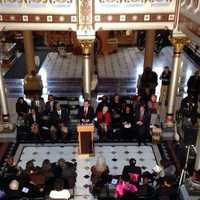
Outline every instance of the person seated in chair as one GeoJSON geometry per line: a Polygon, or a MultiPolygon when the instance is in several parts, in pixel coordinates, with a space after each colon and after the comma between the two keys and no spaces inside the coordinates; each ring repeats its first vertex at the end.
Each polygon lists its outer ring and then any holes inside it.
{"type": "Polygon", "coordinates": [[[35,108],[35,109],[38,113],[39,115],[43,115],[45,110],[45,103],[43,98],[38,96],[36,96],[36,97],[32,99],[31,103],[31,107],[34,108],[35,108]]]}
{"type": "Polygon", "coordinates": [[[51,125],[54,126],[57,132],[61,133],[61,137],[62,139],[66,138],[68,131],[67,124],[68,126],[69,119],[68,114],[66,110],[67,109],[61,109],[61,107],[59,103],[57,101],[55,104],[55,110],[52,112],[51,117],[51,125]]]}
{"type": "Polygon", "coordinates": [[[116,128],[120,127],[121,123],[120,123],[122,108],[122,104],[120,98],[120,96],[119,95],[115,95],[113,99],[110,104],[111,111],[111,115],[112,121],[114,128],[116,128]]]}
{"type": "Polygon", "coordinates": [[[122,126],[121,130],[122,136],[123,139],[127,139],[129,140],[133,139],[133,126],[134,120],[133,113],[131,109],[131,106],[130,105],[126,105],[125,108],[124,112],[122,113],[121,120],[121,128],[122,126]]]}
{"type": "Polygon", "coordinates": [[[55,181],[54,188],[54,189],[50,191],[49,198],[50,200],[54,200],[58,199],[67,200],[70,198],[70,194],[69,190],[65,189],[64,188],[64,181],[62,179],[58,179],[55,181]]]}
{"type": "Polygon", "coordinates": [[[92,122],[94,118],[94,111],[92,106],[90,106],[89,100],[86,99],[83,104],[84,105],[80,107],[79,110],[79,116],[78,114],[80,121],[80,123],[92,123],[92,122]]]}
{"type": "Polygon", "coordinates": [[[53,95],[49,95],[48,97],[48,101],[46,103],[45,107],[45,111],[47,115],[53,112],[54,110],[55,112],[55,106],[57,102],[54,100],[54,96],[53,95]]]}
{"type": "Polygon", "coordinates": [[[144,105],[140,105],[139,109],[136,113],[135,118],[136,129],[138,142],[138,146],[142,145],[141,144],[141,142],[144,142],[145,144],[145,141],[149,134],[150,122],[150,116],[144,105]]]}
{"type": "Polygon", "coordinates": [[[19,117],[23,117],[28,114],[29,108],[29,107],[27,103],[24,99],[23,97],[19,97],[16,104],[16,111],[18,115],[18,117],[21,116],[19,117]]]}
{"type": "Polygon", "coordinates": [[[29,111],[29,107],[27,103],[24,99],[23,97],[19,97],[16,104],[16,111],[18,116],[17,121],[17,126],[19,127],[23,127],[25,125],[25,121],[29,111]]]}
{"type": "Polygon", "coordinates": [[[155,200],[156,197],[154,196],[156,195],[154,187],[149,184],[150,181],[148,175],[146,176],[144,173],[142,176],[143,181],[142,185],[139,186],[139,190],[138,195],[139,199],[148,200],[155,200]]]}
{"type": "Polygon", "coordinates": [[[165,200],[177,200],[177,190],[176,183],[174,183],[174,180],[170,177],[164,177],[164,179],[160,185],[156,192],[157,194],[157,199],[162,200],[162,199],[165,200]]]}
{"type": "Polygon", "coordinates": [[[199,70],[197,71],[196,71],[194,75],[190,76],[190,77],[187,83],[188,89],[188,95],[189,93],[191,94],[197,99],[198,96],[200,92],[200,74],[199,70]]]}
{"type": "Polygon", "coordinates": [[[182,99],[181,104],[181,106],[180,110],[183,117],[184,124],[190,125],[194,125],[196,123],[197,119],[197,110],[198,106],[197,101],[192,94],[188,94],[188,96],[182,99]]]}
{"type": "Polygon", "coordinates": [[[136,160],[133,158],[132,157],[129,161],[129,165],[124,166],[122,173],[122,179],[126,181],[137,183],[139,183],[139,182],[141,175],[141,168],[138,166],[136,166],[136,160]]]}
{"type": "Polygon", "coordinates": [[[106,106],[109,108],[109,106],[108,97],[104,95],[104,96],[101,97],[101,101],[98,105],[96,109],[96,113],[99,113],[97,112],[102,111],[103,107],[106,106]]]}
{"type": "Polygon", "coordinates": [[[91,172],[92,172],[91,176],[92,188],[91,187],[92,193],[96,194],[100,193],[101,190],[104,185],[108,182],[109,178],[109,169],[106,163],[106,161],[104,157],[102,156],[98,156],[96,162],[96,163],[93,167],[92,165],[91,172]]]}
{"type": "Polygon", "coordinates": [[[102,140],[106,139],[107,135],[110,125],[111,121],[110,112],[108,111],[108,107],[106,106],[104,106],[101,112],[100,110],[97,114],[97,120],[98,126],[97,124],[99,131],[100,139],[104,139],[102,140]]]}
{"type": "Polygon", "coordinates": [[[40,130],[40,118],[38,114],[34,108],[31,108],[30,112],[27,118],[28,123],[27,121],[27,123],[31,130],[31,132],[36,138],[39,134],[40,130]]]}

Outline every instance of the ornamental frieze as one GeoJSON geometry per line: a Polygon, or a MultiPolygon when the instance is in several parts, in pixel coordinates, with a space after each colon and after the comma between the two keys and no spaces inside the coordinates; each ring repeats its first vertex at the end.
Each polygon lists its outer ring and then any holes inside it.
{"type": "Polygon", "coordinates": [[[3,4],[24,4],[22,3],[29,4],[72,4],[73,0],[0,0],[0,3],[3,4]]]}

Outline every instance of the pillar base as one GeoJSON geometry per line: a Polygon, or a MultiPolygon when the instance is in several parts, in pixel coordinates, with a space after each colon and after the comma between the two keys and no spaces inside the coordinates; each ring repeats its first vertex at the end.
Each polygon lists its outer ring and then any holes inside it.
{"type": "Polygon", "coordinates": [[[40,94],[41,96],[42,92],[43,86],[41,78],[42,77],[38,75],[32,76],[34,75],[30,75],[28,74],[24,79],[24,94],[28,95],[31,94],[38,94],[36,95],[40,94]]]}
{"type": "Polygon", "coordinates": [[[7,115],[3,114],[2,116],[2,120],[4,123],[8,123],[9,121],[9,114],[5,114],[7,115]]]}
{"type": "Polygon", "coordinates": [[[14,131],[15,129],[15,124],[8,122],[2,122],[0,125],[0,133],[10,133],[14,131]]]}

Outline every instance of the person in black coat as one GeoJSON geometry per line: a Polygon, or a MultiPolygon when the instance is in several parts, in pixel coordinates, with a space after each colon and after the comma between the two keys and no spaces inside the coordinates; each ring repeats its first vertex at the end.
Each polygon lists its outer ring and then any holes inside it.
{"type": "Polygon", "coordinates": [[[90,106],[89,100],[85,100],[83,104],[84,105],[79,108],[79,112],[78,116],[80,120],[80,123],[92,123],[92,122],[94,118],[94,111],[92,106],[90,106]]]}
{"type": "Polygon", "coordinates": [[[38,136],[40,129],[40,118],[38,114],[34,108],[31,108],[30,112],[27,117],[27,122],[26,120],[27,127],[31,129],[31,133],[35,136],[38,136]]]}
{"type": "Polygon", "coordinates": [[[167,103],[168,96],[169,90],[170,81],[171,77],[171,72],[168,66],[165,66],[163,71],[160,77],[160,79],[162,82],[160,94],[159,103],[160,104],[166,105],[167,103]]]}
{"type": "Polygon", "coordinates": [[[144,71],[141,77],[140,84],[140,89],[139,93],[142,94],[146,92],[144,91],[148,88],[150,91],[150,95],[155,94],[155,90],[157,85],[158,85],[158,80],[157,80],[158,78],[156,72],[152,71],[151,67],[146,67],[144,70],[144,71]]]}
{"type": "Polygon", "coordinates": [[[101,111],[102,111],[103,107],[106,106],[109,108],[109,106],[108,97],[106,96],[102,96],[101,99],[101,101],[98,105],[96,109],[96,114],[101,111]]]}
{"type": "Polygon", "coordinates": [[[48,97],[48,101],[46,103],[45,108],[45,112],[47,115],[53,112],[54,110],[55,112],[55,107],[57,102],[54,100],[54,96],[53,95],[49,95],[48,97]]]}
{"type": "Polygon", "coordinates": [[[137,137],[138,141],[138,145],[140,146],[142,141],[143,142],[145,143],[145,141],[148,137],[149,136],[150,120],[150,115],[148,111],[146,109],[144,105],[140,105],[139,109],[140,110],[136,111],[135,120],[133,121],[135,121],[137,137]]]}
{"type": "MultiPolygon", "coordinates": [[[[131,182],[131,174],[135,174],[139,175],[139,178],[140,178],[142,172],[140,167],[136,166],[136,160],[133,158],[132,157],[129,161],[129,165],[124,166],[122,173],[122,178],[124,181],[128,181],[131,182]]],[[[137,182],[139,182],[139,179],[138,180],[137,182]]]]}
{"type": "Polygon", "coordinates": [[[120,128],[121,123],[120,119],[121,120],[122,104],[120,96],[116,94],[111,101],[110,105],[111,113],[111,117],[113,128],[120,128]]]}
{"type": "Polygon", "coordinates": [[[18,116],[23,117],[24,117],[28,114],[29,108],[29,107],[27,103],[24,99],[23,97],[19,97],[16,104],[16,111],[18,115],[18,116]]]}
{"type": "Polygon", "coordinates": [[[189,122],[193,125],[196,123],[197,119],[197,110],[198,106],[197,103],[197,99],[195,99],[195,97],[191,94],[189,94],[189,95],[182,99],[181,103],[181,107],[180,110],[183,117],[184,123],[185,125],[188,121],[189,122]]]}
{"type": "Polygon", "coordinates": [[[65,138],[67,135],[68,131],[67,126],[69,121],[69,117],[67,112],[66,109],[62,109],[59,103],[56,102],[55,107],[55,111],[52,112],[51,117],[51,125],[55,127],[57,132],[58,130],[61,134],[62,138],[65,138]]]}
{"type": "Polygon", "coordinates": [[[133,113],[131,109],[131,106],[126,104],[125,109],[121,116],[121,126],[122,126],[121,128],[122,138],[130,140],[133,139],[133,130],[134,118],[133,113]]]}
{"type": "Polygon", "coordinates": [[[196,71],[194,75],[190,76],[190,77],[187,83],[188,89],[188,95],[189,93],[191,94],[196,98],[197,98],[200,92],[200,80],[199,71],[196,71]]]}

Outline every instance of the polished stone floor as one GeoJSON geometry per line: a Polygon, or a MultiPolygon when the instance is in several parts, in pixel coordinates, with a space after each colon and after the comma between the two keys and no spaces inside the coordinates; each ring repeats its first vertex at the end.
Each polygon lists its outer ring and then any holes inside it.
{"type": "Polygon", "coordinates": [[[112,175],[121,175],[124,165],[128,165],[129,158],[135,158],[137,161],[137,165],[141,167],[143,172],[146,171],[152,172],[153,167],[155,167],[160,160],[160,155],[158,149],[156,145],[139,146],[132,144],[128,144],[124,145],[123,143],[119,144],[107,143],[109,144],[95,144],[95,156],[90,157],[80,156],[78,153],[78,148],[76,145],[58,144],[22,144],[19,146],[15,156],[16,161],[18,161],[18,165],[24,169],[26,162],[30,160],[30,158],[35,160],[34,164],[37,166],[41,166],[43,160],[48,159],[52,162],[57,162],[58,158],[63,158],[68,161],[77,162],[77,180],[75,190],[75,196],[74,200],[93,199],[91,194],[89,191],[89,185],[91,185],[90,177],[91,173],[90,169],[95,163],[98,156],[104,156],[109,167],[110,173],[112,175]]]}

